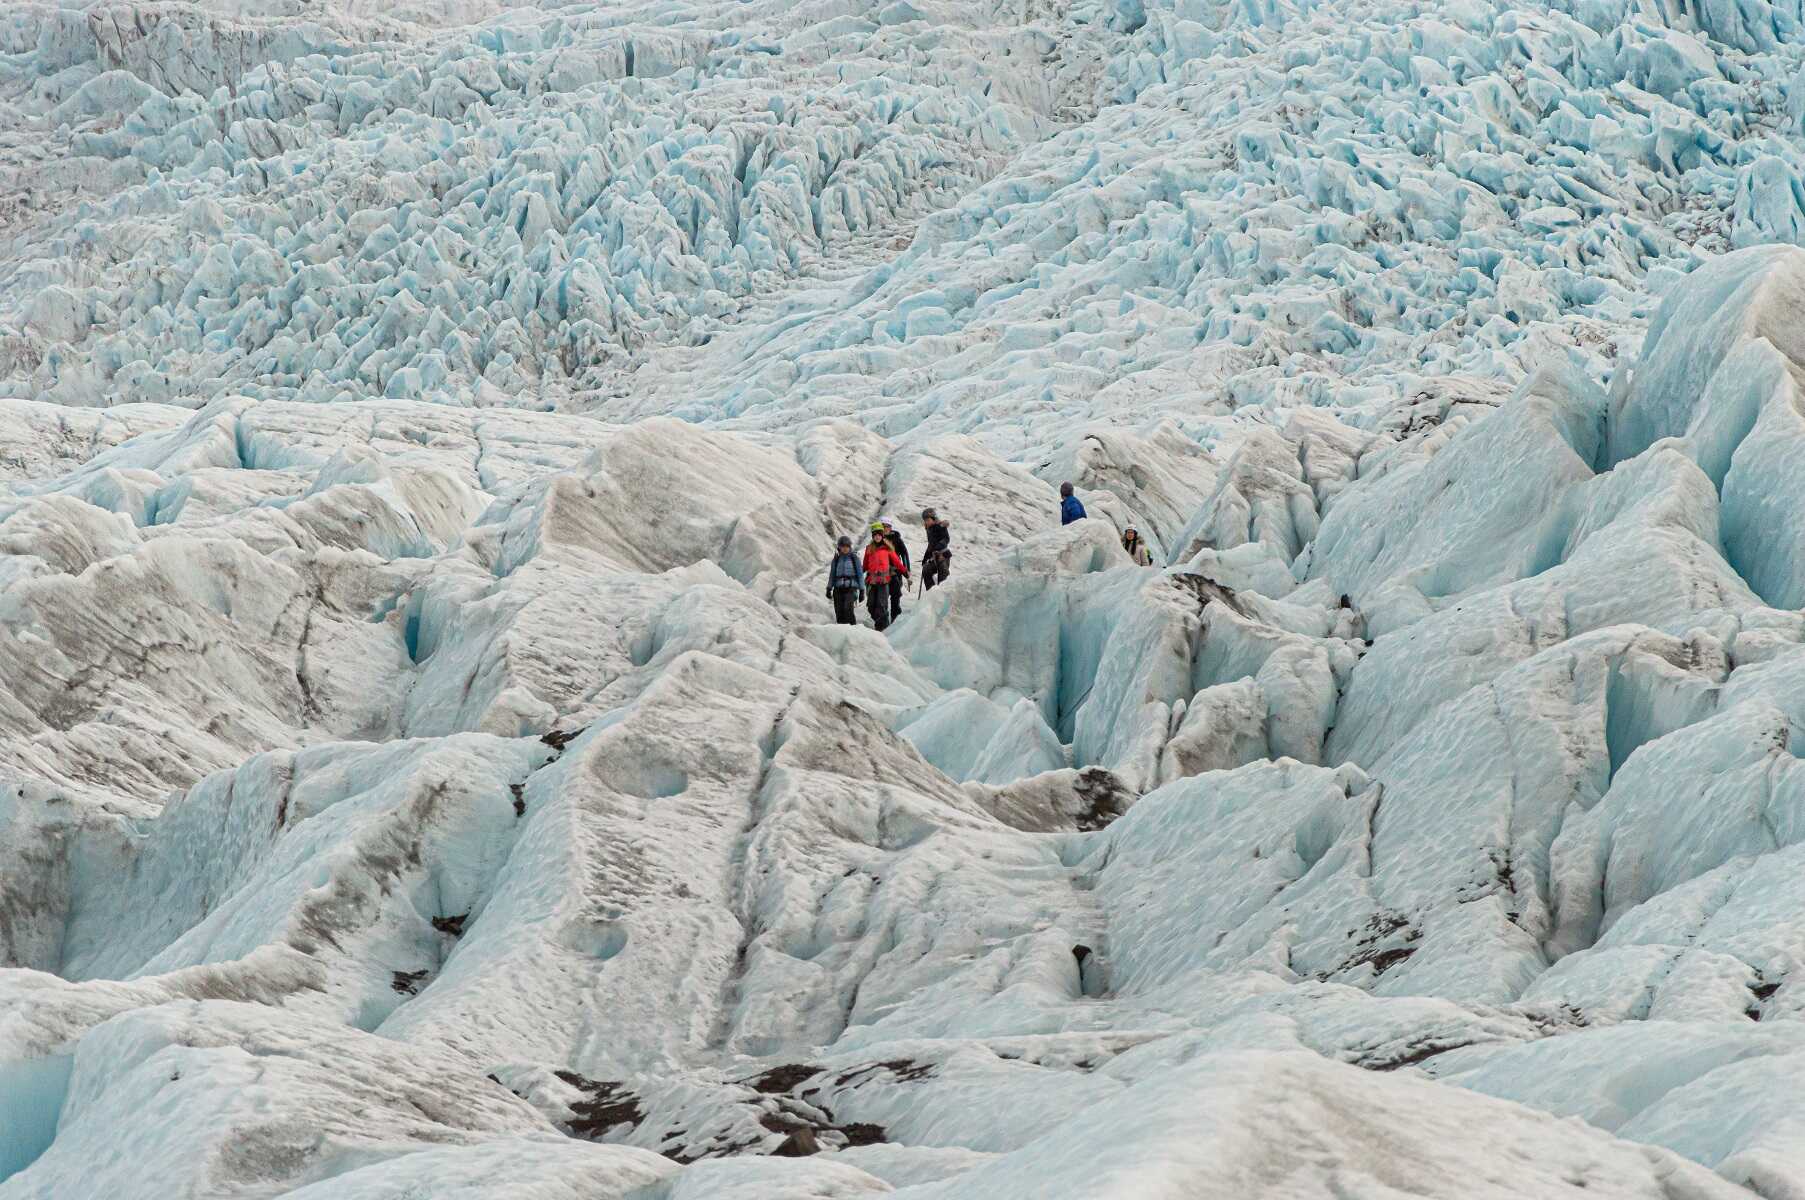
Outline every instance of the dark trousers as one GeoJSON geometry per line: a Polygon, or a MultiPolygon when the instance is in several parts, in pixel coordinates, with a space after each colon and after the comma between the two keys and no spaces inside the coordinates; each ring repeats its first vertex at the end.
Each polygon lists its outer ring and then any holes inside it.
{"type": "Polygon", "coordinates": [[[891,619],[901,616],[903,611],[902,600],[906,590],[906,579],[901,576],[893,576],[889,583],[891,619]]]}
{"type": "Polygon", "coordinates": [[[927,591],[947,579],[950,554],[935,554],[927,557],[922,567],[922,588],[927,591]]]}
{"type": "Polygon", "coordinates": [[[889,602],[890,596],[888,584],[878,584],[867,588],[868,608],[875,629],[881,631],[887,628],[891,619],[889,602]]]}
{"type": "Polygon", "coordinates": [[[856,611],[857,593],[854,589],[840,589],[833,592],[833,600],[837,625],[857,625],[856,611]]]}

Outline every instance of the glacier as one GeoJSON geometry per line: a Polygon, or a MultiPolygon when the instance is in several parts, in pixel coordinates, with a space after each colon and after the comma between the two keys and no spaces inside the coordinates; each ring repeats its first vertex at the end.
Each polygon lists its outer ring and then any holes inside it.
{"type": "Polygon", "coordinates": [[[1526,1197],[1805,1199],[1805,797],[1805,7],[1796,0],[804,0],[28,0],[0,11],[0,1200],[123,1197],[719,1200],[1526,1197]],[[886,631],[835,625],[821,587],[836,538],[890,519],[920,557],[924,507],[950,523],[953,571],[886,631]],[[1132,523],[1154,552],[1139,566],[1119,541],[1132,523]],[[1064,481],[1090,515],[1059,525],[1064,481]]]}

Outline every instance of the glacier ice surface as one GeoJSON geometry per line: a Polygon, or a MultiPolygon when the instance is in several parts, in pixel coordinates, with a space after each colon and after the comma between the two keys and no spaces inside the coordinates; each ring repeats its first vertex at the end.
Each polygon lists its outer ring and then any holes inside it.
{"type": "Polygon", "coordinates": [[[529,3],[524,0],[71,0],[0,11],[0,1200],[84,1195],[835,1200],[854,1197],[1805,1197],[1805,982],[1805,431],[1805,12],[1795,0],[1248,0],[529,3]],[[832,625],[821,576],[836,537],[891,519],[920,558],[927,505],[952,525],[953,572],[886,632],[832,625]],[[1155,552],[1147,568],[1120,549],[1130,523],[1155,552]],[[1057,525],[1064,481],[1090,516],[1057,525]]]}

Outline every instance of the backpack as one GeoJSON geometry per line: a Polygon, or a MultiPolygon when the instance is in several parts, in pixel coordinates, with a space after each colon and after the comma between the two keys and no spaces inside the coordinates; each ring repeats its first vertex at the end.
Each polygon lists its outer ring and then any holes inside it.
{"type": "Polygon", "coordinates": [[[837,553],[830,567],[829,591],[859,590],[863,587],[861,570],[857,557],[851,551],[843,554],[837,553]]]}
{"type": "Polygon", "coordinates": [[[894,553],[886,544],[868,546],[865,552],[864,565],[867,586],[876,587],[888,584],[893,573],[897,573],[901,565],[894,553]]]}

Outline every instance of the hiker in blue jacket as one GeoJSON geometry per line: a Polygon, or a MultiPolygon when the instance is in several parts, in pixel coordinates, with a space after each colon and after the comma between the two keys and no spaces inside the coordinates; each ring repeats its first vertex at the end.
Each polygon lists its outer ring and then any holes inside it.
{"type": "Polygon", "coordinates": [[[1061,505],[1061,525],[1067,525],[1085,518],[1087,514],[1080,500],[1075,496],[1073,486],[1069,481],[1060,485],[1061,505]]]}
{"type": "Polygon", "coordinates": [[[844,625],[857,625],[856,605],[863,602],[866,593],[863,567],[854,552],[850,537],[842,536],[838,539],[837,552],[830,565],[827,594],[834,604],[836,623],[844,625]]]}

